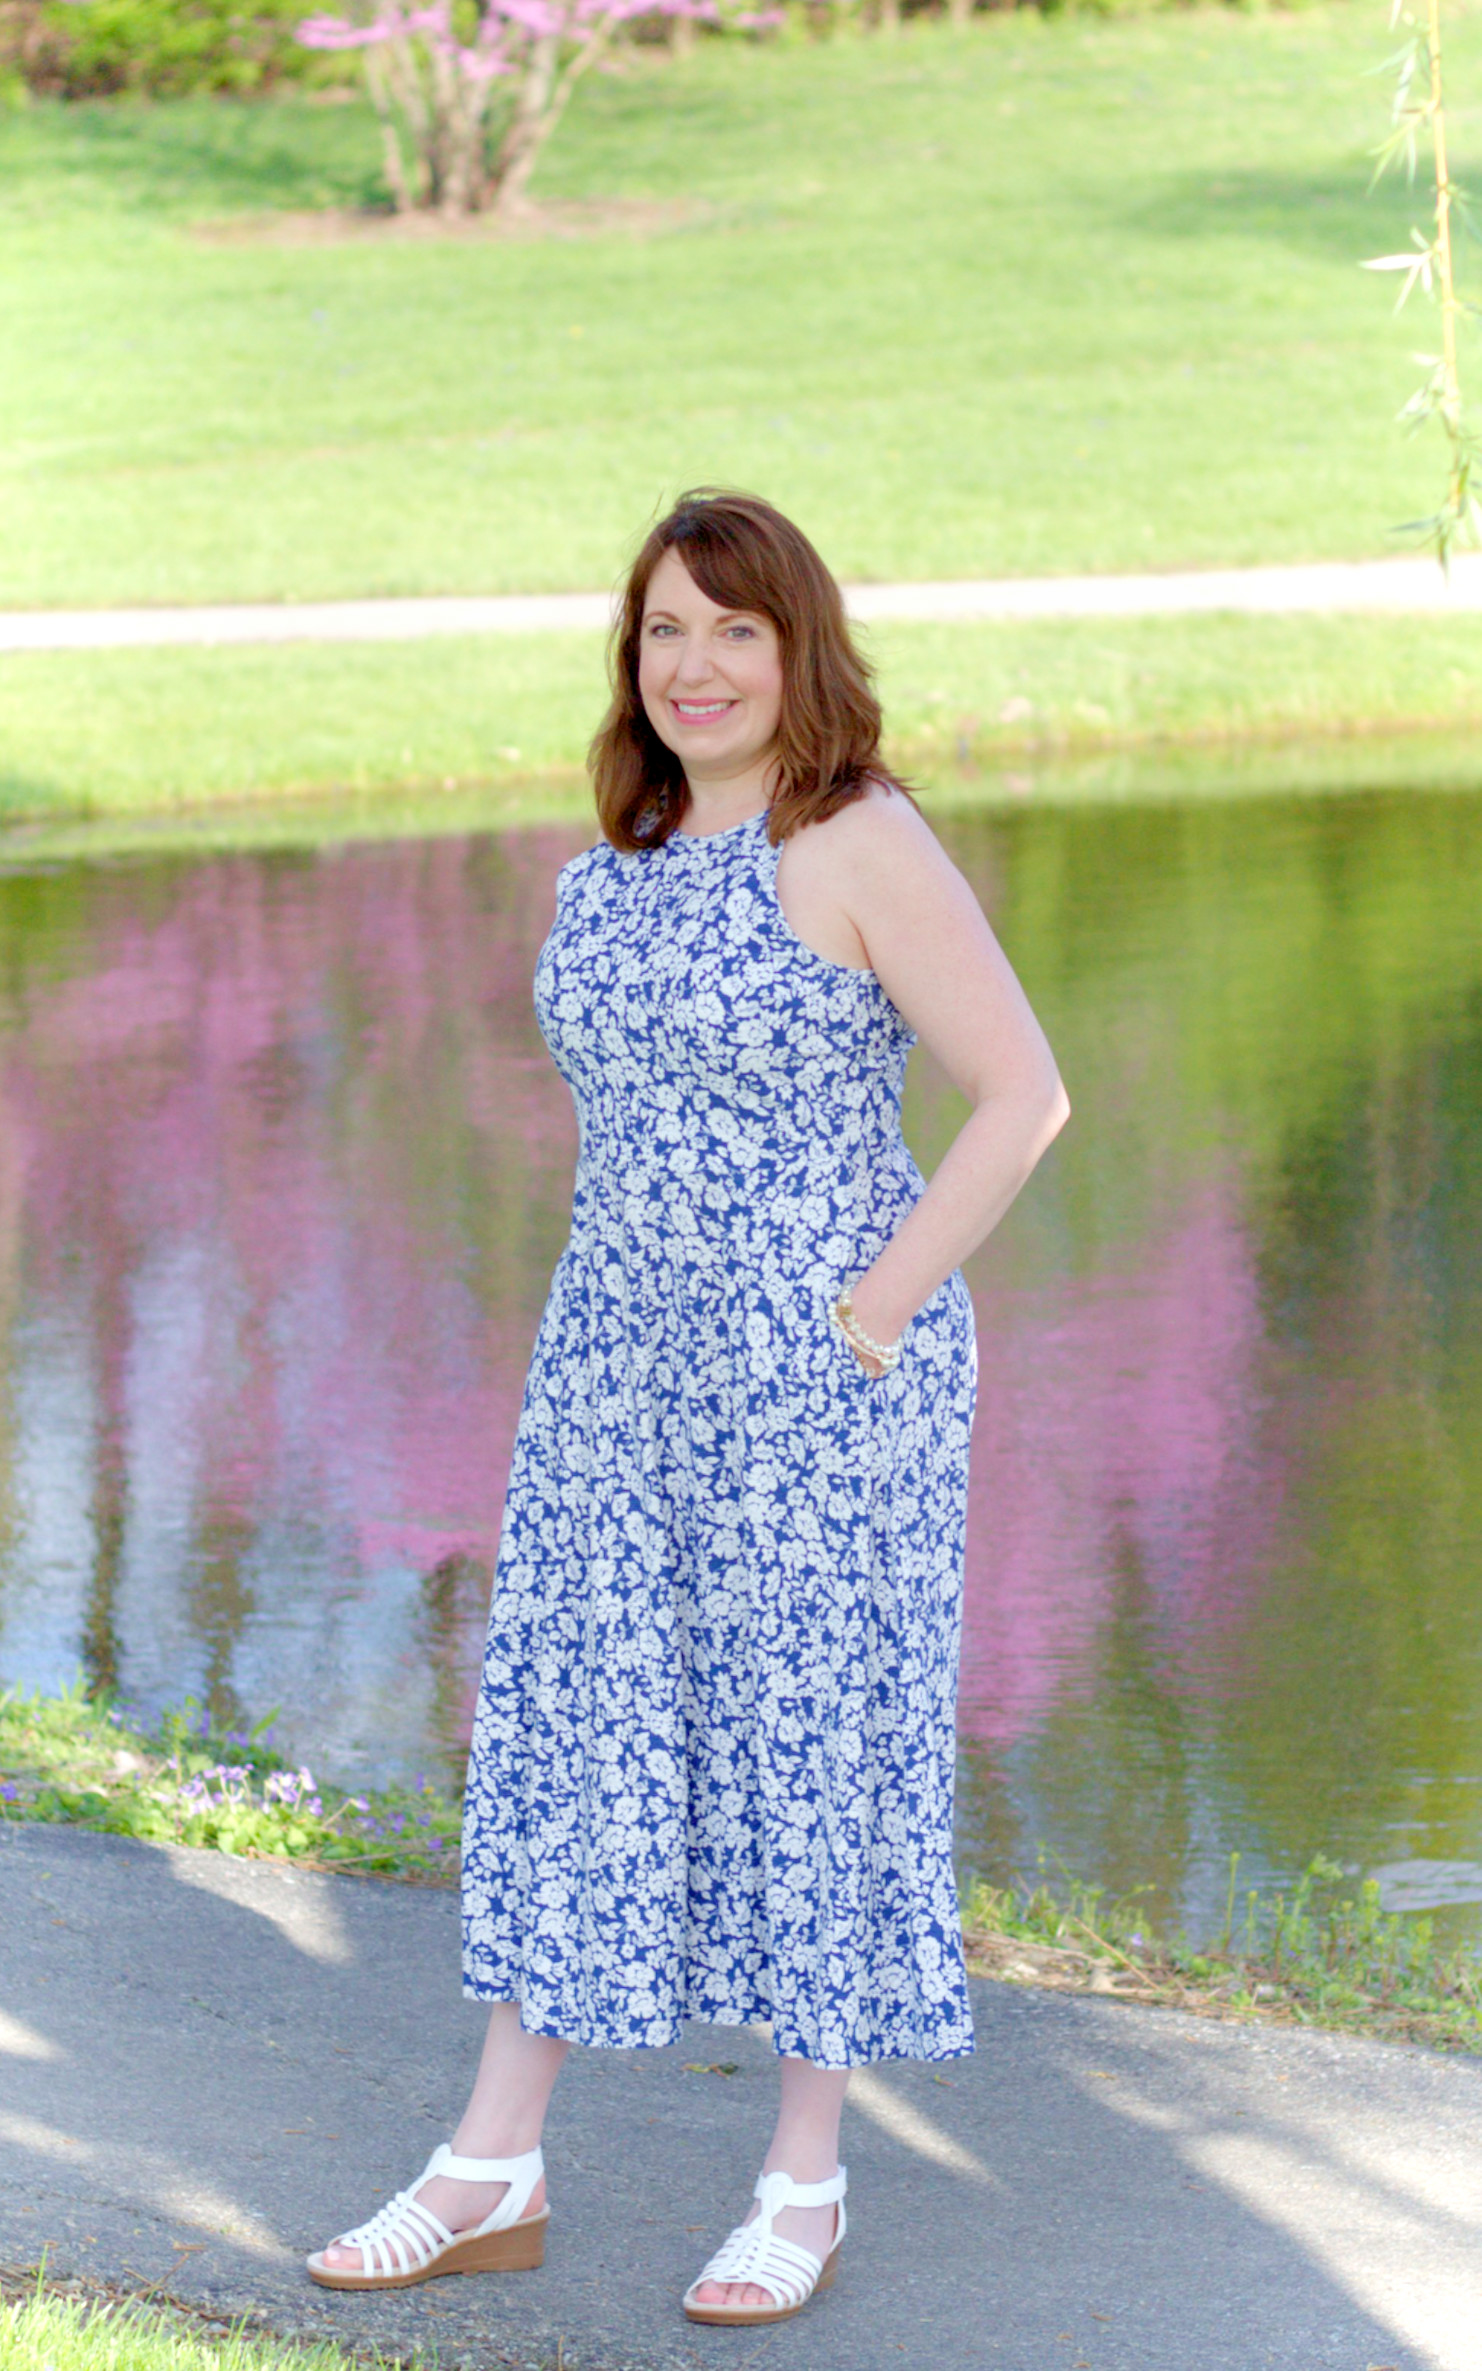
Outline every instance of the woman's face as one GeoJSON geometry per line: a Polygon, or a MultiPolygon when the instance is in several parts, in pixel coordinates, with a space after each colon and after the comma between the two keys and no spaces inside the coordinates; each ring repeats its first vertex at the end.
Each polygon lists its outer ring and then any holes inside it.
{"type": "Polygon", "coordinates": [[[775,749],[783,694],[782,652],[777,628],[766,615],[723,610],[697,586],[677,552],[670,549],[656,567],[647,587],[640,641],[639,688],[645,711],[658,738],[679,758],[688,780],[732,780],[766,764],[775,749]]]}

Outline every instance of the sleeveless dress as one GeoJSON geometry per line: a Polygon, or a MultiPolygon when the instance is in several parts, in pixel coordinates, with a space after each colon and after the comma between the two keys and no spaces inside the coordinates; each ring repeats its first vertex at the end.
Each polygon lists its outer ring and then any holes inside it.
{"type": "Polygon", "coordinates": [[[512,1462],[468,1776],[463,1861],[464,1992],[519,2003],[526,2030],[612,2047],[671,2044],[686,2018],[771,2024],[775,2050],[833,2068],[893,2057],[946,2059],[973,2047],[952,1858],[955,1695],[975,1352],[971,1298],[954,1273],[907,1327],[898,1368],[872,1381],[831,1323],[830,1304],[870,1263],[924,1188],[900,1132],[900,1097],[912,1035],[873,972],[829,962],[797,939],[776,898],[777,857],[762,817],[630,855],[602,843],[566,866],[536,977],[536,1014],[581,1121],[573,1220],[535,1345],[512,1462]]]}

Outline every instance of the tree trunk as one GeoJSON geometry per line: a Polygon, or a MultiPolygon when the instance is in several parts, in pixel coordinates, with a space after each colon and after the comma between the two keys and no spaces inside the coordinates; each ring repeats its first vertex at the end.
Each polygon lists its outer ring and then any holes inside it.
{"type": "Polygon", "coordinates": [[[463,197],[466,176],[460,169],[462,146],[457,68],[447,49],[440,43],[431,48],[430,72],[431,174],[430,202],[446,217],[458,215],[468,210],[463,197]]]}
{"type": "Polygon", "coordinates": [[[969,23],[974,10],[975,0],[948,0],[948,10],[950,21],[955,25],[961,26],[969,23]]]}
{"type": "Polygon", "coordinates": [[[382,57],[392,111],[399,109],[408,129],[414,160],[415,181],[411,193],[413,206],[429,205],[434,198],[436,166],[434,129],[427,93],[422,84],[415,47],[410,39],[400,36],[393,38],[378,55],[382,57]]]}
{"type": "Polygon", "coordinates": [[[395,211],[400,214],[412,212],[413,201],[387,83],[384,62],[374,48],[364,51],[367,82],[381,128],[383,152],[383,170],[395,211]]]}
{"type": "Polygon", "coordinates": [[[540,36],[532,45],[514,115],[505,136],[494,171],[493,213],[506,218],[522,208],[526,189],[540,151],[549,135],[548,119],[559,54],[559,35],[551,34],[540,36]]]}
{"type": "Polygon", "coordinates": [[[530,64],[516,112],[495,165],[492,214],[506,220],[523,208],[525,192],[540,153],[559,122],[578,79],[605,53],[621,12],[616,0],[601,18],[593,22],[557,80],[559,36],[544,36],[533,45],[530,64]]]}
{"type": "Polygon", "coordinates": [[[675,58],[684,58],[692,54],[695,47],[696,31],[694,18],[686,12],[677,12],[669,18],[668,45],[671,56],[675,58]]]}

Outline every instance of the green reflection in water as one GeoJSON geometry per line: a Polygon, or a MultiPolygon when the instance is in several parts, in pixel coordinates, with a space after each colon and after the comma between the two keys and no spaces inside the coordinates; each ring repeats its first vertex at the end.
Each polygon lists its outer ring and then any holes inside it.
{"type": "MultiPolygon", "coordinates": [[[[969,1748],[964,1821],[991,1867],[1032,1864],[1031,1840],[1047,1835],[1080,1867],[1121,1888],[1146,1880],[1200,1924],[1222,1896],[1224,1854],[1242,1846],[1254,1874],[1291,1872],[1319,1847],[1366,1866],[1413,1857],[1482,1859],[1482,1328],[1482,805],[1415,796],[1040,816],[954,835],[969,871],[998,881],[997,920],[1052,1032],[1077,1111],[1049,1169],[975,1266],[986,1359],[1027,1293],[1047,1333],[1073,1313],[1060,1281],[1132,1280],[1134,1304],[1084,1346],[1090,1365],[1060,1384],[1128,1427],[1118,1458],[1092,1425],[1069,1423],[1050,1450],[1073,1491],[1079,1465],[1101,1466],[1087,1522],[1040,1546],[1040,1588],[1066,1583],[1066,1559],[1095,1562],[1098,1585],[1079,1594],[1083,1634],[1061,1630],[1061,1672],[1032,1719],[969,1748]],[[1206,1296],[1197,1359],[1169,1356],[1167,1309],[1140,1326],[1185,1212],[1209,1195],[1200,1259],[1180,1273],[1181,1315],[1206,1296]],[[1096,1360],[1121,1364],[1128,1389],[1097,1391],[1096,1360]]],[[[924,1082],[928,1135],[949,1115],[924,1082]]]]}

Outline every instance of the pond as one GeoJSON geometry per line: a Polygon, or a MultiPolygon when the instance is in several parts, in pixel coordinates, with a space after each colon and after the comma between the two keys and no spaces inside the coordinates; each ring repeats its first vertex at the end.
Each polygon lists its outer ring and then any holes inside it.
{"type": "MultiPolygon", "coordinates": [[[[1405,793],[999,809],[941,823],[1047,1022],[1075,1102],[1075,1121],[971,1272],[982,1351],[961,1702],[960,1850],[966,1868],[1033,1874],[1041,1846],[1118,1891],[1142,1883],[1195,1930],[1218,1923],[1233,1850],[1246,1883],[1291,1876],[1319,1848],[1415,1904],[1482,1896],[1482,797],[1405,793]]],[[[565,1232],[575,1126],[530,1014],[529,984],[559,865],[588,835],[555,829],[292,850],[67,863],[0,874],[0,1676],[53,1687],[82,1672],[148,1710],[197,1694],[236,1721],[281,1707],[280,1737],[329,1775],[456,1774],[469,1722],[505,1473],[532,1333],[565,1232]]],[[[909,1134],[929,1166],[959,1116],[951,1094],[918,1056],[910,1083],[909,1134]]]]}

